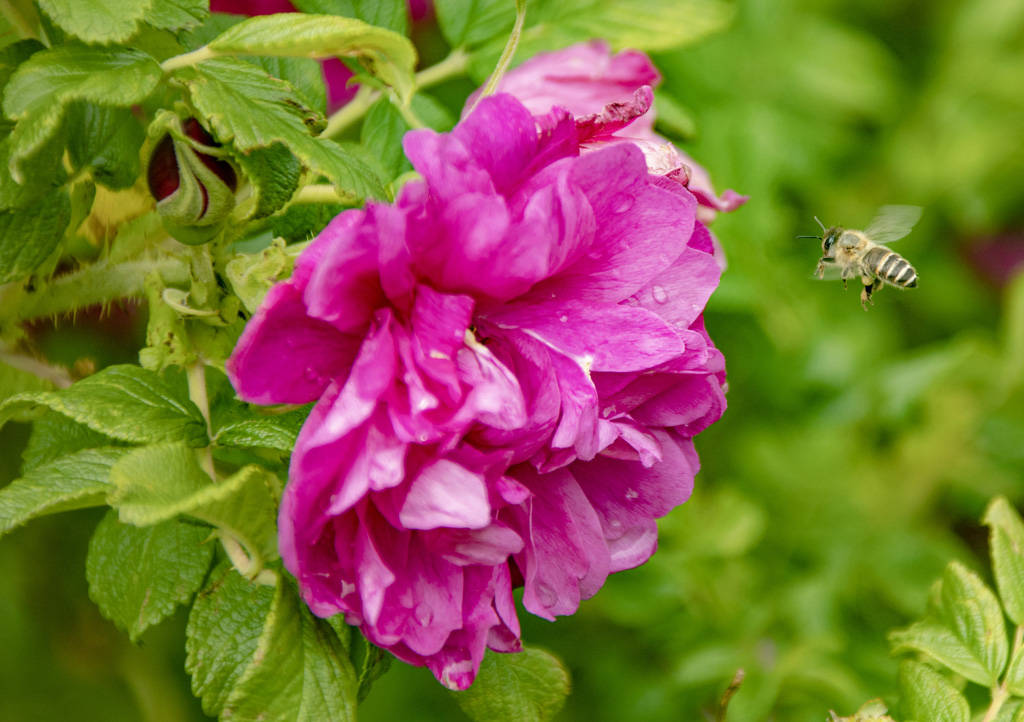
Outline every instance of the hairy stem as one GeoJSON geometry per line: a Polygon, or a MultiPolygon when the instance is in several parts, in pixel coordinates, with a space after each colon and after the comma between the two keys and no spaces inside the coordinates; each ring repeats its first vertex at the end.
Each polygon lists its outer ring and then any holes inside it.
{"type": "Polygon", "coordinates": [[[77,310],[126,298],[143,296],[146,275],[156,270],[166,284],[180,284],[188,281],[189,273],[187,265],[177,258],[164,257],[158,259],[138,260],[115,264],[102,262],[89,265],[78,271],[61,276],[38,290],[21,292],[20,296],[4,303],[0,315],[0,325],[6,322],[19,322],[71,313],[77,310]]]}
{"type": "MultiPolygon", "coordinates": [[[[382,95],[381,91],[362,86],[351,100],[328,119],[328,124],[320,136],[327,138],[336,136],[361,119],[369,109],[382,95]]],[[[431,86],[464,72],[468,64],[469,56],[462,48],[456,48],[444,60],[417,73],[414,79],[414,92],[431,86]]]]}
{"type": "MultiPolygon", "coordinates": [[[[991,702],[983,718],[982,722],[994,722],[998,715],[1003,705],[1010,696],[1007,679],[1005,677],[998,687],[991,688],[991,702]]],[[[1024,644],[1024,626],[1017,626],[1015,632],[1012,648],[1009,656],[1011,660],[1014,658],[1024,644]]]]}
{"type": "Polygon", "coordinates": [[[353,202],[354,197],[348,194],[342,195],[332,184],[311,184],[306,186],[301,187],[291,200],[289,205],[296,204],[321,203],[336,203],[345,204],[353,202]]]}
{"type": "MultiPolygon", "coordinates": [[[[205,422],[208,437],[212,438],[212,431],[210,423],[210,414],[205,375],[205,363],[200,360],[187,366],[186,373],[190,398],[199,410],[205,422]]],[[[198,451],[200,464],[204,471],[216,482],[217,478],[213,460],[211,447],[207,445],[198,451]]]]}
{"type": "Polygon", "coordinates": [[[65,367],[52,364],[34,357],[19,353],[7,347],[0,346],[0,362],[19,370],[29,373],[62,389],[70,387],[74,381],[65,367]]]}
{"type": "Polygon", "coordinates": [[[504,49],[491,75],[488,79],[482,91],[466,115],[471,113],[482,98],[494,94],[500,81],[511,62],[513,58],[521,37],[525,19],[526,5],[526,0],[516,0],[516,16],[514,26],[504,49]]]}

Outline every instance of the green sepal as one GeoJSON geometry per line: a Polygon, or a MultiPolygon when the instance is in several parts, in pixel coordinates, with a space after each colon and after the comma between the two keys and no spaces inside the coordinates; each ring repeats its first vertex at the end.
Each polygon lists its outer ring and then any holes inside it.
{"type": "Polygon", "coordinates": [[[169,617],[179,605],[187,602],[200,587],[210,566],[215,545],[211,543],[209,529],[173,520],[144,529],[121,523],[114,511],[110,511],[101,521],[90,542],[85,566],[90,596],[104,615],[127,633],[134,643],[145,630],[169,617]]]}
{"type": "Polygon", "coordinates": [[[255,313],[269,289],[276,283],[290,276],[294,265],[294,256],[287,252],[283,239],[275,239],[270,245],[257,253],[235,255],[225,266],[225,274],[233,290],[250,314],[255,313]]]}

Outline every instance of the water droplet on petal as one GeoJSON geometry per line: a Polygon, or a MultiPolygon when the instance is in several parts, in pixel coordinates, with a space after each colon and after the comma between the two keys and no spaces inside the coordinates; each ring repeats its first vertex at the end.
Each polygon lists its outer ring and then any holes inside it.
{"type": "Polygon", "coordinates": [[[655,301],[660,304],[665,304],[668,300],[668,295],[666,291],[662,286],[658,285],[654,285],[651,290],[652,291],[652,295],[655,301]]]}
{"type": "Polygon", "coordinates": [[[558,597],[554,589],[548,584],[542,582],[537,584],[536,589],[536,593],[538,600],[543,606],[548,608],[552,607],[557,603],[558,597]]]}
{"type": "Polygon", "coordinates": [[[634,204],[634,198],[627,194],[621,194],[612,199],[611,208],[613,213],[621,214],[626,212],[632,208],[634,204]]]}
{"type": "Polygon", "coordinates": [[[310,383],[315,384],[319,383],[321,379],[320,376],[315,369],[308,367],[303,370],[303,376],[306,381],[310,383]]]}
{"type": "Polygon", "coordinates": [[[623,535],[625,531],[623,523],[619,519],[614,519],[610,521],[609,520],[605,534],[606,540],[613,541],[620,539],[623,535]]]}
{"type": "Polygon", "coordinates": [[[420,625],[425,626],[429,625],[433,619],[433,612],[429,605],[425,603],[419,603],[414,610],[414,616],[416,620],[420,625]]]}
{"type": "Polygon", "coordinates": [[[559,317],[559,321],[562,323],[567,323],[568,319],[568,316],[563,314],[559,317]]]}
{"type": "Polygon", "coordinates": [[[630,501],[634,500],[639,498],[639,493],[635,489],[629,488],[625,494],[625,498],[630,501]]]}

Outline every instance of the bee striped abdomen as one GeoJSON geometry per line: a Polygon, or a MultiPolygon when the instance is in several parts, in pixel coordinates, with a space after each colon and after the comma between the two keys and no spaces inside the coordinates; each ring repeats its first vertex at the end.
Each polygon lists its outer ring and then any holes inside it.
{"type": "Polygon", "coordinates": [[[893,285],[903,288],[909,288],[916,287],[917,277],[916,271],[910,263],[897,253],[884,247],[877,247],[872,249],[864,256],[864,266],[876,276],[893,285]]]}

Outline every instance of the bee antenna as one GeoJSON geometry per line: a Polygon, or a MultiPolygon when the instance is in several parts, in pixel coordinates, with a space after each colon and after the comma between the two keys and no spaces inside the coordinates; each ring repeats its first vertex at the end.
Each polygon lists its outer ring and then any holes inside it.
{"type": "Polygon", "coordinates": [[[803,238],[810,239],[821,240],[821,238],[815,235],[799,235],[795,238],[800,239],[805,239],[803,238]]]}
{"type": "Polygon", "coordinates": [[[823,233],[827,231],[827,230],[825,226],[820,220],[817,216],[814,216],[815,221],[819,224],[823,231],[823,233]]]}

